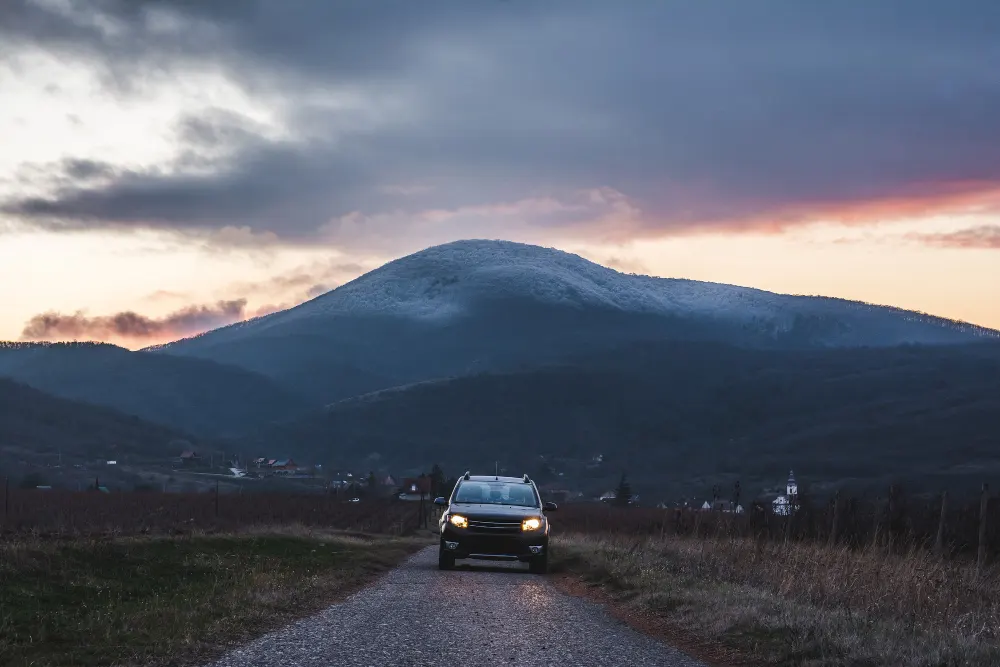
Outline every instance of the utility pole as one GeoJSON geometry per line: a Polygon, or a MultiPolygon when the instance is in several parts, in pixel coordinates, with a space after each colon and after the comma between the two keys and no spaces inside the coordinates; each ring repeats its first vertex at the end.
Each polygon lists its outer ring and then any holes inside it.
{"type": "Polygon", "coordinates": [[[835,493],[832,502],[832,520],[830,532],[828,539],[828,547],[833,547],[836,545],[840,528],[840,514],[841,510],[840,493],[839,488],[835,493]]]}
{"type": "Polygon", "coordinates": [[[944,554],[944,545],[945,527],[948,510],[948,494],[945,490],[941,495],[941,507],[934,549],[936,554],[940,556],[944,554]]]}
{"type": "Polygon", "coordinates": [[[980,502],[977,554],[977,569],[980,574],[986,565],[987,551],[986,547],[987,527],[987,515],[989,496],[989,489],[988,484],[984,483],[982,487],[980,502]]]}

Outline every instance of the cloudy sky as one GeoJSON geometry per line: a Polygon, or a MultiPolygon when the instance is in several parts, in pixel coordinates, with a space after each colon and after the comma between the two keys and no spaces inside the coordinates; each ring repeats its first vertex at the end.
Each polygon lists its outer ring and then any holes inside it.
{"type": "Polygon", "coordinates": [[[822,294],[892,304],[1000,328],[1000,39],[1000,4],[994,0],[757,0],[2,0],[0,18],[0,339],[106,339],[137,347],[301,302],[402,254],[459,238],[504,238],[564,248],[625,271],[720,281],[798,294],[822,294]]]}

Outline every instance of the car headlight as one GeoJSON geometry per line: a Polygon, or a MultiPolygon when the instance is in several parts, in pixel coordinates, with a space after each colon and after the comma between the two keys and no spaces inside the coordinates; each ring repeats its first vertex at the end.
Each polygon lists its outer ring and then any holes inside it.
{"type": "Polygon", "coordinates": [[[459,528],[468,528],[468,519],[461,515],[455,514],[448,517],[451,524],[459,528]]]}
{"type": "Polygon", "coordinates": [[[522,520],[522,531],[532,531],[540,529],[542,526],[542,519],[537,517],[530,517],[522,520]]]}

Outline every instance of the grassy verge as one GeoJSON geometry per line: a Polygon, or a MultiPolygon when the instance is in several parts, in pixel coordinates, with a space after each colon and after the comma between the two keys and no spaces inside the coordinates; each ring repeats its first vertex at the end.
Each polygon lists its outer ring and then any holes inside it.
{"type": "Polygon", "coordinates": [[[0,664],[15,666],[77,665],[192,664],[206,660],[228,648],[318,609],[357,589],[427,543],[423,540],[349,536],[301,530],[246,534],[60,541],[29,540],[0,542],[0,664]]]}
{"type": "Polygon", "coordinates": [[[995,571],[977,574],[973,565],[944,562],[925,552],[896,555],[873,549],[860,552],[803,544],[785,545],[728,539],[702,541],[689,539],[644,540],[565,536],[556,541],[554,570],[571,574],[614,606],[637,615],[640,625],[669,637],[691,638],[690,645],[711,643],[726,649],[730,657],[723,664],[838,666],[894,665],[912,667],[1000,665],[1000,584],[995,571]]]}

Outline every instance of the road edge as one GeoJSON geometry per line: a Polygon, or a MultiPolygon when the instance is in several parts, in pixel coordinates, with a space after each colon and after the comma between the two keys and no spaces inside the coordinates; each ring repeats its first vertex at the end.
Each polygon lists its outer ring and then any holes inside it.
{"type": "Polygon", "coordinates": [[[599,585],[588,584],[582,577],[568,572],[559,572],[547,577],[554,587],[562,593],[596,603],[605,608],[610,615],[634,629],[692,657],[711,667],[746,667],[752,664],[737,652],[718,643],[710,641],[672,623],[668,618],[628,606],[615,598],[599,585]]]}

